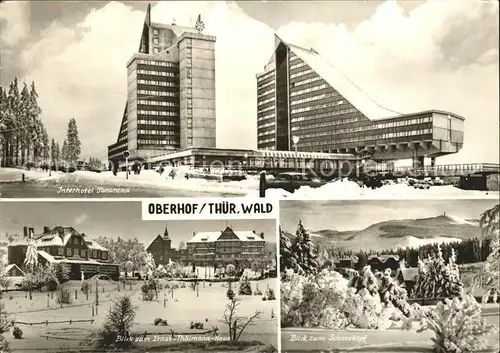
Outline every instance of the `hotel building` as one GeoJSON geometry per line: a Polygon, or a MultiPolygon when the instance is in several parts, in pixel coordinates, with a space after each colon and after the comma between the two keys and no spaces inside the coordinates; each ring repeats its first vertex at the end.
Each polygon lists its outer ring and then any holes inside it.
{"type": "Polygon", "coordinates": [[[199,16],[195,28],[182,27],[175,24],[164,24],[151,22],[151,6],[148,5],[138,52],[131,57],[127,64],[127,98],[116,142],[108,147],[108,159],[116,164],[123,160],[123,152],[129,151],[131,160],[142,160],[174,151],[193,147],[214,148],[216,143],[215,106],[215,37],[201,34],[204,26],[199,16]]]}
{"type": "Polygon", "coordinates": [[[200,232],[193,234],[193,236],[187,243],[188,256],[191,262],[198,266],[211,266],[224,265],[237,262],[241,266],[249,267],[254,260],[266,255],[265,248],[265,242],[263,233],[258,234],[254,231],[235,231],[228,225],[224,230],[217,232],[200,232]]]}
{"type": "Polygon", "coordinates": [[[275,50],[270,60],[262,72],[257,75],[257,120],[258,150],[293,151],[314,152],[351,154],[361,159],[365,158],[377,161],[385,161],[401,159],[410,159],[422,166],[425,157],[430,157],[433,165],[436,157],[457,152],[463,147],[464,118],[450,112],[431,110],[407,114],[403,114],[380,106],[313,49],[307,49],[287,43],[275,35],[275,50]],[[298,141],[295,147],[294,140],[298,141]]]}
{"type": "Polygon", "coordinates": [[[35,235],[34,228],[24,227],[23,237],[19,239],[15,239],[7,245],[8,259],[8,263],[22,267],[26,257],[26,253],[29,243],[33,242],[37,250],[39,263],[64,264],[69,269],[71,279],[80,280],[82,271],[86,279],[97,274],[107,275],[114,280],[117,280],[119,275],[118,265],[112,263],[109,257],[109,250],[105,248],[89,237],[84,233],[80,233],[72,227],[55,226],[54,228],[44,227],[43,233],[35,235]]]}

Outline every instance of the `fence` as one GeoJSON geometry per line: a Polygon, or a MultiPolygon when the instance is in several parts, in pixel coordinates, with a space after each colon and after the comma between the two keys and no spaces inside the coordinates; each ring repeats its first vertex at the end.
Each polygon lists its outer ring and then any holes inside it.
{"type": "Polygon", "coordinates": [[[70,325],[73,323],[83,323],[87,322],[94,323],[95,319],[92,319],[88,320],[74,320],[54,321],[48,321],[48,320],[37,322],[28,322],[18,321],[14,321],[14,324],[25,325],[30,326],[37,325],[41,325],[56,324],[69,323],[70,325]]]}
{"type": "Polygon", "coordinates": [[[213,334],[214,338],[218,336],[219,328],[215,326],[210,330],[209,330],[201,332],[176,332],[172,329],[167,332],[161,333],[163,332],[147,332],[147,330],[142,334],[141,335],[145,340],[147,336],[157,336],[163,334],[167,334],[167,333],[173,338],[176,336],[185,336],[202,335],[213,334]]]}

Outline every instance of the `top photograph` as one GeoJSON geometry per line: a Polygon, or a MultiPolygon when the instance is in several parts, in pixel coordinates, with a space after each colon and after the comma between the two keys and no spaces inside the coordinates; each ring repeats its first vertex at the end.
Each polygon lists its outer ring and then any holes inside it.
{"type": "Polygon", "coordinates": [[[248,196],[287,199],[336,199],[499,198],[499,4],[495,1],[353,1],[345,2],[213,1],[115,1],[111,2],[7,1],[0,2],[0,195],[1,199],[68,198],[216,197],[248,196]]]}

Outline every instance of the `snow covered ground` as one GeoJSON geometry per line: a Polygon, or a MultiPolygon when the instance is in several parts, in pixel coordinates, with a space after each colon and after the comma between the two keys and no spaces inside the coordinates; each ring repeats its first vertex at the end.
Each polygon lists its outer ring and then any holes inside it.
{"type": "MultiPolygon", "coordinates": [[[[249,176],[247,180],[223,182],[192,178],[186,179],[185,176],[189,169],[185,167],[175,168],[174,178],[171,177],[171,169],[166,169],[162,175],[152,170],[143,170],[140,175],[130,174],[127,180],[125,172],[120,172],[115,176],[112,172],[106,171],[99,173],[84,171],[78,171],[68,174],[57,172],[49,172],[37,170],[26,171],[21,169],[7,168],[0,168],[0,183],[20,181],[24,172],[27,181],[35,181],[55,186],[61,184],[74,187],[86,187],[99,186],[120,188],[135,187],[151,190],[174,190],[179,193],[193,194],[199,192],[201,196],[212,195],[216,196],[225,195],[259,197],[259,176],[249,176]]],[[[499,198],[499,191],[485,191],[461,190],[450,185],[442,186],[431,186],[428,190],[416,189],[403,183],[397,184],[385,185],[377,189],[373,189],[361,186],[355,182],[346,179],[332,182],[318,188],[302,187],[293,193],[280,189],[266,189],[266,196],[272,198],[296,200],[303,200],[312,199],[319,200],[342,199],[414,199],[445,198],[481,198],[486,197],[499,198]]]]}
{"type": "Polygon", "coordinates": [[[22,180],[22,174],[24,174],[27,181],[32,180],[42,181],[49,180],[56,180],[62,177],[64,177],[64,173],[51,171],[52,172],[45,171],[38,169],[26,170],[14,168],[0,168],[0,182],[17,182],[22,180]]]}

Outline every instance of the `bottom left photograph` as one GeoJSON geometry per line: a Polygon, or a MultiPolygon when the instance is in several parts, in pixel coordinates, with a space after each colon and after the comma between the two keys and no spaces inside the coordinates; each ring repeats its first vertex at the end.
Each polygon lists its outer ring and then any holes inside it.
{"type": "Polygon", "coordinates": [[[141,202],[97,201],[54,202],[2,201],[0,208],[0,250],[1,260],[0,277],[1,299],[0,352],[105,352],[113,350],[136,352],[240,352],[276,352],[278,347],[279,306],[276,296],[279,292],[277,274],[277,220],[267,219],[142,221],[141,202]]]}

